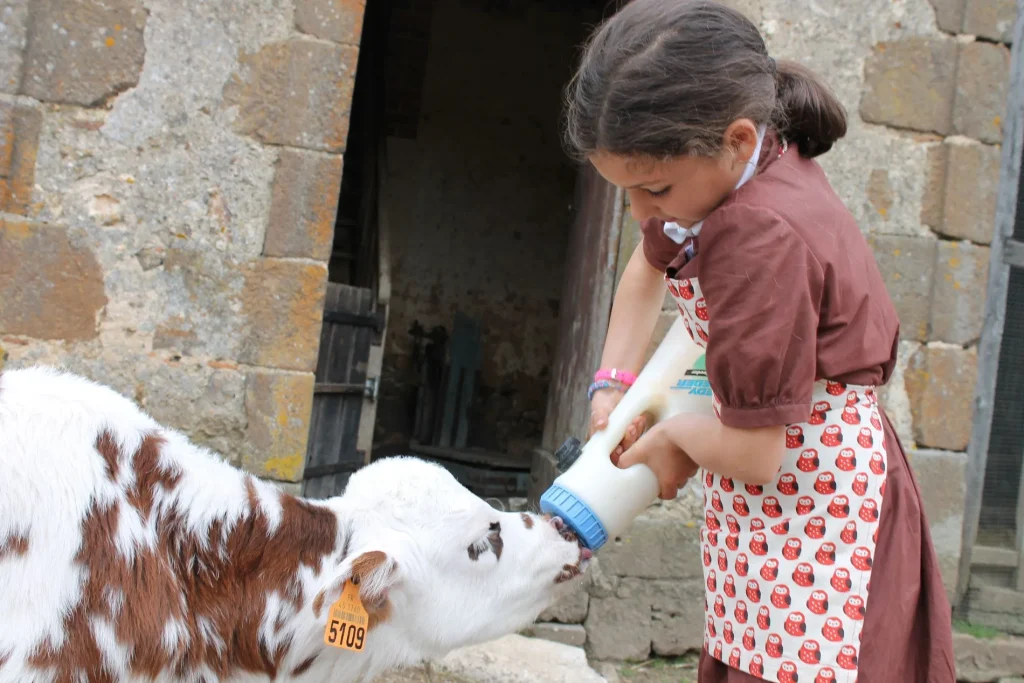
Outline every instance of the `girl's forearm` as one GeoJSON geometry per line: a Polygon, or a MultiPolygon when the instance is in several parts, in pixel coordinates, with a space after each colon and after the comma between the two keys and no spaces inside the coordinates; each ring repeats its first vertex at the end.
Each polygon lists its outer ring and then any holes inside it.
{"type": "Polygon", "coordinates": [[[698,465],[715,473],[754,485],[762,485],[771,482],[777,473],[783,459],[785,439],[785,425],[753,429],[738,429],[725,426],[716,417],[683,413],[660,424],[655,428],[665,430],[665,437],[683,451],[698,465]]]}
{"type": "Polygon", "coordinates": [[[665,295],[665,287],[662,273],[650,265],[643,253],[642,239],[625,268],[614,298],[601,363],[601,368],[615,368],[636,373],[640,371],[665,295]]]}

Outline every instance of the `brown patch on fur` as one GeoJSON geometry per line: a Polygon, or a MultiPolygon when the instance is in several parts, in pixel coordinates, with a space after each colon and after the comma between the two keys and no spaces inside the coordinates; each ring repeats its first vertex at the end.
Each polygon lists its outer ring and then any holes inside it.
{"type": "Polygon", "coordinates": [[[174,491],[182,475],[160,465],[161,438],[148,435],[130,460],[119,459],[114,462],[130,462],[136,478],[121,502],[105,506],[95,505],[82,524],[82,543],[75,561],[89,570],[80,601],[65,619],[63,631],[71,636],[59,648],[47,641],[32,654],[30,665],[53,671],[58,682],[84,679],[98,683],[114,682],[113,674],[106,671],[90,625],[94,618],[109,620],[119,641],[131,651],[130,674],[151,679],[164,672],[186,679],[194,678],[196,669],[207,665],[219,679],[247,672],[276,676],[291,643],[286,641],[272,651],[261,643],[259,633],[268,594],[276,592],[300,606],[303,592],[295,578],[302,563],[320,572],[324,558],[334,551],[338,523],[332,511],[283,495],[281,524],[271,533],[270,522],[260,507],[252,477],[245,478],[251,509],[238,521],[215,520],[201,536],[186,527],[183,512],[157,504],[159,490],[174,491]],[[126,558],[116,544],[121,505],[128,505],[146,524],[156,525],[157,547],[134,546],[132,555],[126,558]],[[162,639],[168,623],[177,623],[187,635],[168,651],[162,639]],[[219,638],[223,647],[203,635],[209,631],[219,638]]]}
{"type": "Polygon", "coordinates": [[[118,476],[120,465],[119,461],[120,451],[112,434],[108,431],[103,431],[97,439],[95,447],[98,452],[103,458],[106,464],[108,478],[112,481],[116,481],[118,476]]]}
{"type": "Polygon", "coordinates": [[[315,654],[309,657],[297,666],[292,672],[292,676],[298,676],[304,674],[313,664],[316,660],[319,655],[315,654]]]}
{"type": "MultiPolygon", "coordinates": [[[[371,551],[362,554],[352,562],[352,579],[355,584],[360,586],[360,599],[369,617],[368,631],[374,629],[378,624],[386,622],[390,616],[391,605],[386,592],[373,592],[367,581],[371,575],[381,570],[388,563],[388,557],[383,551],[371,551]]],[[[389,576],[396,572],[396,567],[393,563],[389,569],[389,576]]]]}
{"type": "Polygon", "coordinates": [[[316,596],[313,602],[312,609],[313,607],[314,614],[318,619],[322,617],[321,616],[322,612],[326,598],[325,591],[320,591],[316,596]]]}
{"type": "Polygon", "coordinates": [[[0,561],[3,561],[8,556],[23,556],[28,552],[29,542],[28,537],[21,535],[12,535],[0,541],[0,561]]]}
{"type": "Polygon", "coordinates": [[[526,513],[521,513],[522,520],[526,529],[532,529],[534,525],[534,521],[533,517],[526,513]]]}

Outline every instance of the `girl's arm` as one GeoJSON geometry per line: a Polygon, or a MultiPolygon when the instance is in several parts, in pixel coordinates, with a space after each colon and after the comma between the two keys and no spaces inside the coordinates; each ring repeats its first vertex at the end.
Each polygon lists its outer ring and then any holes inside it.
{"type": "MultiPolygon", "coordinates": [[[[665,296],[665,287],[662,273],[651,265],[644,253],[644,244],[642,238],[624,270],[615,294],[601,361],[601,368],[626,370],[635,374],[639,373],[665,296]]],[[[591,403],[590,435],[606,427],[608,417],[621,398],[623,393],[611,388],[596,391],[591,403]]],[[[644,429],[646,421],[645,416],[640,416],[631,424],[614,456],[631,446],[644,429]]]]}
{"type": "Polygon", "coordinates": [[[635,374],[639,372],[643,363],[643,356],[648,345],[666,294],[663,274],[650,264],[643,252],[642,238],[625,267],[614,297],[601,363],[601,368],[615,368],[629,371],[635,374]]]}
{"type": "Polygon", "coordinates": [[[641,462],[652,468],[662,481],[663,472],[667,481],[673,478],[671,474],[688,461],[721,475],[754,485],[762,485],[771,482],[779,470],[785,450],[785,425],[746,429],[741,429],[724,426],[716,417],[683,413],[655,426],[622,454],[617,465],[622,468],[641,462]]]}

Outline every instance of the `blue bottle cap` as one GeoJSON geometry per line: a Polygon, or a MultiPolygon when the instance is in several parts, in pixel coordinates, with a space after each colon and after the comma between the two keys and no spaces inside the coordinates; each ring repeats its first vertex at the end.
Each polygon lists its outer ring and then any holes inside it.
{"type": "Polygon", "coordinates": [[[607,542],[608,536],[603,525],[586,504],[566,489],[557,485],[552,485],[541,497],[540,506],[543,513],[559,517],[574,531],[584,545],[594,553],[607,542]]]}

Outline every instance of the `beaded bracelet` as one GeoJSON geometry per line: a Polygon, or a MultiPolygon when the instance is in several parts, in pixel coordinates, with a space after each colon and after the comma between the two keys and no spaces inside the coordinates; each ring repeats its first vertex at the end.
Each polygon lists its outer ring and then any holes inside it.
{"type": "Polygon", "coordinates": [[[598,380],[591,384],[588,390],[588,400],[592,400],[595,393],[599,390],[606,388],[612,388],[624,393],[626,389],[621,382],[610,380],[598,380]]]}
{"type": "Polygon", "coordinates": [[[634,384],[637,378],[636,375],[626,371],[613,368],[599,370],[595,375],[595,381],[608,380],[612,380],[620,383],[628,387],[634,384]]]}

